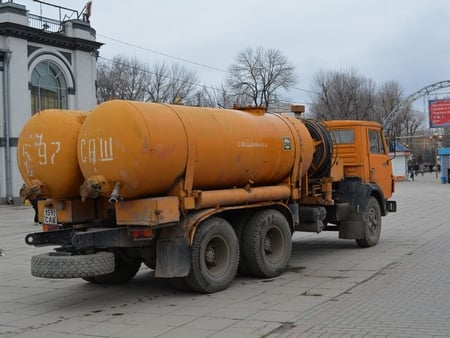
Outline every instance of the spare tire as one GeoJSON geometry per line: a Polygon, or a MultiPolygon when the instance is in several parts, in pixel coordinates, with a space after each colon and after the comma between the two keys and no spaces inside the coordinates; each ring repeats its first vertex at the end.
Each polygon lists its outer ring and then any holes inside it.
{"type": "Polygon", "coordinates": [[[98,276],[108,274],[113,272],[115,268],[115,258],[113,253],[104,251],[93,254],[79,255],[68,255],[56,253],[46,253],[33,256],[31,260],[31,274],[36,277],[51,278],[58,278],[62,279],[69,278],[84,278],[98,276]]]}

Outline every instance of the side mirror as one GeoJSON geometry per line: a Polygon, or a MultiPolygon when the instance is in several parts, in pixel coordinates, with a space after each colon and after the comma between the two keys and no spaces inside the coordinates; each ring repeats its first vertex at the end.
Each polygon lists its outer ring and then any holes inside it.
{"type": "Polygon", "coordinates": [[[390,160],[394,160],[392,159],[396,158],[396,138],[395,134],[392,129],[387,129],[385,133],[385,137],[387,141],[388,145],[389,153],[392,153],[390,160]]]}

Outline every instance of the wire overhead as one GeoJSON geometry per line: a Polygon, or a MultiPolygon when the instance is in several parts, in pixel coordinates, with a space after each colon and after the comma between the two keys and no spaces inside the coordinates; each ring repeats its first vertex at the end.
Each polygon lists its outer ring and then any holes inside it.
{"type": "Polygon", "coordinates": [[[131,43],[123,41],[103,35],[99,34],[97,34],[98,36],[126,45],[146,51],[157,55],[169,58],[186,63],[217,71],[225,73],[228,73],[228,71],[220,68],[208,65],[193,61],[183,58],[175,56],[165,53],[154,50],[141,46],[131,43]]]}
{"type": "MultiPolygon", "coordinates": [[[[197,66],[227,74],[229,74],[229,70],[222,69],[217,67],[194,61],[172,55],[154,50],[149,48],[145,47],[132,43],[124,41],[114,38],[101,34],[96,34],[105,39],[106,39],[125,45],[132,47],[154,54],[164,57],[183,62],[189,64],[197,66]]],[[[296,87],[292,87],[293,89],[305,92],[309,94],[316,94],[316,92],[302,88],[296,87]]],[[[195,84],[198,86],[204,87],[216,90],[220,89],[202,84],[195,84]]],[[[106,58],[102,58],[104,59],[113,62],[112,60],[106,58]]],[[[289,100],[285,102],[290,103],[289,100]]]]}

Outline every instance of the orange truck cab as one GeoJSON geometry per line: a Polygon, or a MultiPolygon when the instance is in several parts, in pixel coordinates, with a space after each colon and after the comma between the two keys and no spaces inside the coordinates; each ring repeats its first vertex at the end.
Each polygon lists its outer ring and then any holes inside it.
{"type": "Polygon", "coordinates": [[[392,164],[385,139],[380,125],[376,122],[364,121],[338,120],[324,122],[325,126],[331,131],[333,139],[334,149],[333,153],[335,157],[340,159],[343,163],[345,177],[355,176],[360,177],[363,182],[376,184],[381,190],[385,199],[389,199],[392,195],[394,191],[394,180],[392,172],[392,164]]]}
{"type": "Polygon", "coordinates": [[[381,216],[385,216],[390,212],[396,212],[396,202],[390,200],[394,191],[394,178],[392,172],[392,163],[381,125],[375,122],[350,120],[335,120],[323,122],[329,131],[333,140],[333,164],[331,170],[331,176],[333,177],[334,205],[327,207],[327,213],[326,222],[329,229],[339,230],[339,238],[355,239],[359,246],[366,247],[374,245],[379,241],[381,226],[381,216]],[[367,213],[360,213],[359,210],[367,210],[367,213]],[[371,225],[366,227],[360,225],[365,223],[371,225]]]}

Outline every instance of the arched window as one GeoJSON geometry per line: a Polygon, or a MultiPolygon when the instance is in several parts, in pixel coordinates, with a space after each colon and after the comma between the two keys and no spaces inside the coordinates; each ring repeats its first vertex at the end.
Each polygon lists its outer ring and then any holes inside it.
{"type": "Polygon", "coordinates": [[[68,97],[67,82],[61,69],[54,63],[50,61],[45,61],[38,63],[32,72],[31,81],[31,102],[32,114],[44,109],[49,109],[53,108],[66,109],[68,108],[68,97]]]}

